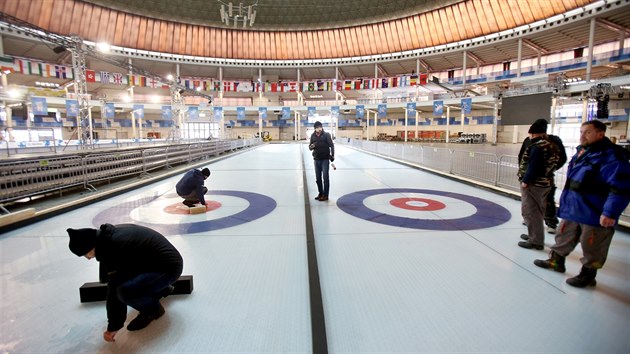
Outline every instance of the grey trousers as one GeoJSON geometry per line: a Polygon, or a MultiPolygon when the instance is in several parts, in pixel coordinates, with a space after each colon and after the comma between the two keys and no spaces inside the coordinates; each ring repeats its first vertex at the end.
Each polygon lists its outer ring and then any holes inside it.
{"type": "Polygon", "coordinates": [[[526,188],[521,188],[521,212],[528,230],[529,242],[535,245],[544,245],[544,219],[546,204],[546,198],[552,187],[541,187],[530,185],[526,188]]]}
{"type": "Polygon", "coordinates": [[[578,243],[580,243],[583,251],[583,256],[580,260],[582,264],[588,268],[598,269],[603,267],[606,261],[608,252],[614,233],[614,228],[607,228],[583,224],[567,220],[562,220],[555,238],[555,244],[550,248],[561,256],[567,256],[574,250],[578,243]]]}

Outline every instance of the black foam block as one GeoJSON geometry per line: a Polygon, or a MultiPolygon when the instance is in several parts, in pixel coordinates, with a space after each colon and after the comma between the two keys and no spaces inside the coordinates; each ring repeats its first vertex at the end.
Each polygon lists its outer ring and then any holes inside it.
{"type": "MultiPolygon", "coordinates": [[[[107,283],[93,282],[89,282],[82,285],[79,290],[81,303],[101,301],[106,300],[107,290],[107,283]]],[[[193,290],[193,275],[181,275],[174,285],[174,290],[171,295],[191,294],[193,290]]]]}

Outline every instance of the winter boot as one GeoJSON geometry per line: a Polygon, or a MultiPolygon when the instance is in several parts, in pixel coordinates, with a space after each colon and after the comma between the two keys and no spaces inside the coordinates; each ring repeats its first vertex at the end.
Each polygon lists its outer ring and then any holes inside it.
{"type": "Polygon", "coordinates": [[[557,272],[563,273],[566,271],[565,264],[565,257],[558,254],[552,250],[550,253],[550,258],[546,260],[535,260],[534,263],[537,266],[542,268],[551,269],[557,272]]]}
{"type": "Polygon", "coordinates": [[[580,273],[576,276],[572,278],[566,279],[566,283],[572,286],[582,288],[589,286],[595,286],[596,282],[595,278],[597,273],[597,269],[592,268],[588,268],[584,266],[582,266],[580,273]]]}

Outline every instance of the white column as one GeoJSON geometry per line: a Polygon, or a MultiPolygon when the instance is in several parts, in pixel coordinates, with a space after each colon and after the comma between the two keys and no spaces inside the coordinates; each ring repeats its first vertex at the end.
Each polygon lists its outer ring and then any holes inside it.
{"type": "MultiPolygon", "coordinates": [[[[587,95],[583,95],[582,98],[583,98],[582,103],[582,117],[581,122],[583,123],[587,121],[588,117],[588,97],[587,95]]],[[[629,126],[630,128],[630,123],[629,126]]]]}
{"type": "Polygon", "coordinates": [[[590,22],[589,39],[588,51],[589,51],[587,59],[588,60],[587,64],[586,73],[586,81],[589,82],[591,78],[592,65],[593,57],[594,37],[595,33],[596,19],[597,18],[593,17],[590,22]]]}
{"type": "Polygon", "coordinates": [[[450,123],[450,106],[446,106],[446,127],[447,131],[449,131],[450,123]]]}
{"type": "Polygon", "coordinates": [[[365,114],[367,118],[366,131],[367,139],[365,140],[369,141],[370,139],[369,126],[370,128],[370,111],[366,109],[365,111],[364,109],[365,114]]]}
{"type": "Polygon", "coordinates": [[[408,111],[409,110],[405,109],[405,116],[404,133],[404,142],[407,142],[408,140],[407,136],[408,136],[407,130],[408,122],[408,111]]]}
{"type": "Polygon", "coordinates": [[[518,40],[517,55],[517,77],[521,77],[521,73],[522,53],[522,38],[519,38],[518,40]]]}
{"type": "Polygon", "coordinates": [[[467,51],[463,51],[463,77],[462,86],[465,90],[466,84],[466,76],[467,58],[467,51]]]}
{"type": "Polygon", "coordinates": [[[498,128],[498,113],[499,107],[498,109],[499,104],[498,99],[495,99],[494,105],[493,116],[492,138],[492,143],[496,145],[498,140],[498,136],[497,132],[498,128]]]}
{"type": "Polygon", "coordinates": [[[415,131],[414,136],[416,141],[418,141],[418,129],[419,113],[416,108],[415,113],[415,131]]]}

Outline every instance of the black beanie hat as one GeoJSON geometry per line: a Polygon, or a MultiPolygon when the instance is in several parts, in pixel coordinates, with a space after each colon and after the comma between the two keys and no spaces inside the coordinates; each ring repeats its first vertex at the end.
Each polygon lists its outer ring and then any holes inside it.
{"type": "Polygon", "coordinates": [[[528,131],[528,133],[533,134],[542,134],[546,133],[547,127],[547,122],[544,120],[536,120],[531,126],[528,131]]]}
{"type": "Polygon", "coordinates": [[[97,233],[96,229],[87,228],[81,229],[74,229],[68,228],[67,231],[70,237],[69,248],[73,253],[80,257],[84,256],[96,246],[97,233]]]}
{"type": "Polygon", "coordinates": [[[210,175],[211,174],[209,169],[207,168],[203,168],[205,169],[201,169],[203,170],[201,171],[204,176],[209,177],[210,175]]]}
{"type": "Polygon", "coordinates": [[[323,126],[321,122],[320,121],[316,121],[314,124],[314,128],[321,127],[323,126]]]}

